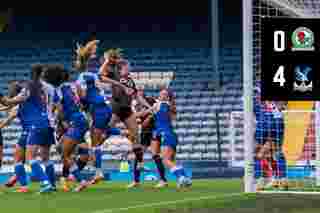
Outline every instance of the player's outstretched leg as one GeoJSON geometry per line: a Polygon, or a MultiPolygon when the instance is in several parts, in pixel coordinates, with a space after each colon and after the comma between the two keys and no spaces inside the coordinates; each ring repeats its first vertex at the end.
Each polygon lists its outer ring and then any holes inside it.
{"type": "Polygon", "coordinates": [[[11,177],[7,183],[6,184],[7,187],[12,187],[17,183],[15,182],[19,182],[20,186],[20,188],[16,191],[19,192],[24,193],[28,192],[27,181],[27,176],[24,164],[25,160],[25,156],[26,144],[27,135],[23,133],[20,138],[19,141],[16,146],[15,153],[15,162],[16,160],[15,169],[15,175],[11,177]]]}
{"type": "Polygon", "coordinates": [[[57,190],[56,185],[56,175],[55,171],[54,164],[49,158],[50,154],[50,149],[51,145],[55,144],[55,139],[54,130],[53,128],[49,128],[48,137],[48,144],[44,146],[42,146],[41,151],[42,163],[45,169],[45,172],[48,177],[50,183],[52,187],[52,190],[55,191],[57,190]]]}
{"type": "Polygon", "coordinates": [[[102,146],[97,146],[92,150],[94,151],[95,161],[94,163],[96,170],[95,176],[91,184],[96,184],[100,182],[100,181],[104,179],[104,177],[102,169],[102,146]]]}
{"type": "Polygon", "coordinates": [[[20,162],[21,163],[16,163],[15,168],[15,176],[14,176],[16,180],[20,183],[20,188],[16,191],[19,192],[24,193],[28,192],[27,181],[27,175],[25,169],[24,164],[20,162]]]}
{"type": "Polygon", "coordinates": [[[168,186],[167,180],[165,176],[165,169],[164,165],[162,161],[162,159],[159,154],[154,154],[153,157],[152,157],[156,165],[160,179],[159,183],[154,187],[158,188],[162,188],[168,186]]]}
{"type": "Polygon", "coordinates": [[[77,161],[73,163],[73,164],[70,169],[71,174],[73,175],[80,184],[74,189],[75,192],[79,192],[85,190],[83,189],[87,188],[90,183],[90,181],[88,181],[81,176],[81,172],[85,167],[86,166],[89,159],[89,149],[87,144],[80,144],[79,151],[79,157],[77,161]]]}
{"type": "MultiPolygon", "coordinates": [[[[90,132],[91,141],[92,147],[92,155],[94,155],[94,164],[96,171],[95,175],[91,181],[90,179],[90,184],[96,184],[105,178],[104,177],[102,170],[102,145],[105,139],[105,137],[104,130],[99,128],[95,128],[95,126],[93,126],[90,132]]],[[[98,122],[94,120],[94,125],[98,122]]]]}
{"type": "Polygon", "coordinates": [[[129,187],[127,188],[132,188],[140,186],[140,179],[141,173],[143,169],[143,157],[144,151],[142,146],[140,145],[135,144],[135,147],[133,148],[133,152],[135,156],[135,158],[133,164],[133,182],[127,186],[129,187]]]}
{"type": "MultiPolygon", "coordinates": [[[[5,186],[9,188],[14,187],[17,182],[18,182],[22,185],[20,180],[19,179],[19,175],[17,172],[17,171],[21,171],[20,167],[20,163],[23,167],[24,173],[25,174],[24,166],[25,158],[26,143],[27,135],[23,133],[22,133],[18,142],[15,147],[15,155],[14,153],[15,161],[15,174],[11,177],[9,179],[5,186]],[[18,167],[16,166],[19,165],[18,167]]],[[[26,181],[22,181],[23,183],[26,181]]],[[[26,185],[27,184],[23,185],[26,186],[26,185]]],[[[21,190],[24,191],[26,190],[21,190]]]]}
{"type": "Polygon", "coordinates": [[[63,149],[62,147],[63,153],[63,165],[61,181],[62,190],[65,192],[69,192],[70,191],[71,183],[70,185],[71,180],[69,180],[70,172],[70,168],[73,162],[71,155],[76,145],[76,143],[72,141],[67,138],[63,137],[62,139],[63,149]]]}
{"type": "Polygon", "coordinates": [[[135,159],[134,158],[133,167],[133,182],[128,185],[127,188],[134,188],[140,186],[140,181],[141,171],[138,166],[139,162],[137,159],[137,155],[135,159]]]}
{"type": "Polygon", "coordinates": [[[177,180],[177,187],[180,188],[184,187],[188,187],[192,185],[192,183],[191,179],[187,176],[183,166],[179,166],[175,163],[174,159],[175,159],[177,141],[176,136],[175,134],[169,132],[165,132],[165,133],[156,135],[158,136],[153,140],[151,145],[153,154],[161,153],[160,152],[160,141],[164,142],[161,144],[163,148],[162,150],[163,162],[170,171],[172,173],[176,176],[177,180]],[[161,141],[159,137],[159,136],[164,137],[161,141]]]}
{"type": "MultiPolygon", "coordinates": [[[[35,157],[37,152],[36,151],[40,149],[40,151],[42,147],[38,145],[33,145],[28,142],[27,151],[27,159],[30,166],[31,166],[32,174],[34,174],[36,178],[40,181],[40,193],[42,193],[51,192],[52,190],[53,189],[51,184],[47,175],[41,166],[40,161],[36,160],[36,158],[35,157]]],[[[43,130],[44,132],[47,130],[43,130]]],[[[37,142],[36,139],[35,142],[37,142]]]]}

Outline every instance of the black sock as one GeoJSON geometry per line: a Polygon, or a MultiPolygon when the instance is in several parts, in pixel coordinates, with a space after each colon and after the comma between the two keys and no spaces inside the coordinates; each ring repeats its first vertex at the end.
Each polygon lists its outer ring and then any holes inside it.
{"type": "Polygon", "coordinates": [[[165,182],[167,182],[167,180],[165,176],[165,168],[162,161],[161,157],[159,155],[155,155],[154,154],[153,159],[157,167],[159,174],[161,180],[165,182]]]}
{"type": "Polygon", "coordinates": [[[68,167],[64,165],[63,164],[62,175],[65,179],[66,178],[69,176],[70,172],[69,171],[69,167],[68,167]]]}
{"type": "Polygon", "coordinates": [[[135,158],[133,168],[134,181],[138,183],[140,182],[140,176],[141,172],[140,169],[136,168],[138,167],[138,162],[135,158]]]}
{"type": "Polygon", "coordinates": [[[143,151],[142,147],[136,147],[138,148],[134,148],[133,151],[135,155],[136,160],[140,163],[143,162],[143,151]]]}
{"type": "Polygon", "coordinates": [[[80,171],[86,166],[87,162],[88,161],[83,161],[80,159],[77,160],[77,165],[80,171]]]}

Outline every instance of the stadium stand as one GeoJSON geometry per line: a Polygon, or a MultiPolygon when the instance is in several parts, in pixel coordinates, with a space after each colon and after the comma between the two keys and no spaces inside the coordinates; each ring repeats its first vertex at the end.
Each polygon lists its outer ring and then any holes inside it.
{"type": "MultiPolygon", "coordinates": [[[[237,111],[241,110],[241,76],[239,75],[240,69],[240,49],[230,48],[223,49],[222,54],[221,79],[223,87],[217,90],[213,90],[210,85],[212,81],[213,74],[210,62],[211,53],[209,48],[124,48],[126,56],[130,59],[133,69],[133,76],[139,83],[147,85],[146,90],[148,95],[157,95],[157,87],[149,85],[161,85],[170,83],[170,88],[176,92],[178,116],[176,123],[176,130],[178,134],[180,142],[178,149],[177,160],[218,160],[218,144],[221,143],[220,147],[222,160],[226,161],[230,160],[230,156],[229,117],[231,111],[237,111]]],[[[14,79],[27,79],[29,65],[36,62],[51,63],[61,63],[70,69],[72,57],[70,46],[65,46],[66,40],[60,42],[60,45],[55,42],[51,42],[53,36],[47,42],[43,41],[36,44],[36,37],[31,40],[32,44],[32,48],[27,48],[28,45],[12,44],[7,44],[8,48],[1,48],[0,69],[4,71],[1,73],[0,88],[6,92],[7,82],[14,79]]],[[[5,141],[5,163],[11,164],[13,160],[13,145],[19,135],[19,125],[16,123],[3,130],[5,141]]],[[[112,154],[119,152],[127,147],[108,147],[113,149],[112,153],[106,149],[104,159],[110,159],[114,158],[112,154]]],[[[242,141],[238,146],[239,155],[243,157],[242,141]]],[[[54,159],[58,160],[58,156],[54,159]]]]}

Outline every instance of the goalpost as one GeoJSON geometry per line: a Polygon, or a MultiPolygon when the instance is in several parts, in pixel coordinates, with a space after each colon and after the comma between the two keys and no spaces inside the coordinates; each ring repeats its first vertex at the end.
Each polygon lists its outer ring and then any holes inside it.
{"type": "MultiPolygon", "coordinates": [[[[261,64],[261,38],[262,28],[261,23],[263,17],[282,17],[305,18],[320,18],[320,1],[316,0],[242,0],[243,43],[242,50],[243,58],[242,62],[243,82],[243,95],[244,99],[243,126],[244,124],[243,133],[244,140],[245,174],[244,180],[245,182],[245,193],[256,192],[254,172],[254,159],[255,153],[254,127],[253,98],[253,90],[255,82],[259,80],[261,64]]],[[[318,142],[317,145],[316,156],[319,158],[318,142]]],[[[316,177],[320,176],[319,169],[317,171],[316,177]]],[[[314,163],[319,166],[318,159],[314,163]]],[[[316,122],[320,119],[316,117],[315,122],[316,122]]],[[[317,140],[319,133],[315,135],[317,140]]],[[[319,185],[320,181],[316,180],[319,185]]]]}

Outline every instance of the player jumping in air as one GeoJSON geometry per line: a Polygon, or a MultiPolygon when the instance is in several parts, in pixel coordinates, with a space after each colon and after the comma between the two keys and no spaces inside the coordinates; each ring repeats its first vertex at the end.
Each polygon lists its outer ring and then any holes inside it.
{"type": "Polygon", "coordinates": [[[134,113],[132,111],[131,105],[134,93],[136,92],[135,84],[133,80],[129,76],[129,71],[130,67],[129,62],[121,58],[121,54],[115,50],[110,50],[105,56],[105,61],[100,68],[100,72],[101,80],[106,83],[110,83],[112,91],[112,98],[111,102],[112,108],[113,123],[120,121],[124,122],[130,133],[129,139],[134,145],[137,137],[137,131],[138,127],[134,113]]]}
{"type": "Polygon", "coordinates": [[[95,156],[95,160],[96,174],[91,183],[93,184],[98,182],[104,178],[102,170],[102,150],[101,146],[107,138],[111,135],[120,135],[120,130],[116,128],[110,128],[110,123],[112,115],[112,111],[111,107],[107,102],[107,98],[104,93],[104,89],[99,87],[98,67],[96,63],[91,61],[96,61],[97,41],[91,41],[85,46],[88,46],[87,51],[88,51],[87,55],[90,55],[87,62],[82,60],[82,63],[86,62],[88,66],[80,66],[84,68],[88,67],[87,70],[80,70],[81,72],[78,77],[77,83],[80,85],[81,91],[80,93],[82,102],[86,105],[92,122],[90,132],[91,140],[91,144],[95,156]]]}
{"type": "Polygon", "coordinates": [[[88,145],[85,141],[85,134],[88,130],[89,126],[88,122],[83,114],[80,109],[80,97],[78,94],[79,89],[74,81],[70,81],[70,77],[67,71],[62,71],[63,75],[63,82],[58,89],[58,95],[60,99],[59,113],[63,114],[62,122],[66,131],[64,133],[61,139],[63,150],[63,179],[62,177],[63,189],[65,191],[70,191],[68,180],[74,178],[80,183],[78,187],[76,187],[74,191],[79,192],[87,187],[88,183],[80,174],[81,170],[85,167],[88,161],[89,157],[89,149],[88,145]],[[71,155],[75,150],[77,146],[78,150],[78,154],[79,158],[77,160],[73,160],[71,155]],[[71,174],[70,176],[69,171],[71,174]]]}
{"type": "MultiPolygon", "coordinates": [[[[111,50],[106,53],[105,57],[105,61],[100,68],[100,75],[103,82],[111,84],[112,94],[112,98],[111,102],[112,108],[112,117],[111,126],[114,127],[116,122],[122,121],[126,126],[129,132],[128,139],[133,145],[131,150],[135,153],[141,153],[143,149],[141,145],[137,143],[138,130],[138,126],[136,117],[132,110],[132,101],[136,94],[136,88],[133,79],[129,77],[130,65],[128,61],[121,58],[121,55],[118,50],[111,50]]],[[[149,105],[142,96],[137,96],[137,100],[147,106],[149,105]]],[[[140,166],[142,164],[142,159],[138,158],[140,166]]]]}

